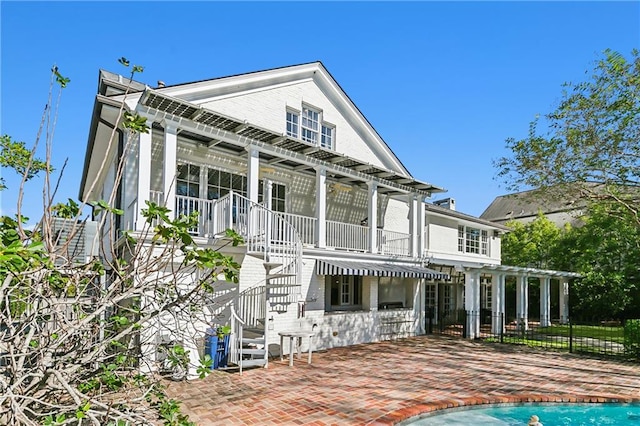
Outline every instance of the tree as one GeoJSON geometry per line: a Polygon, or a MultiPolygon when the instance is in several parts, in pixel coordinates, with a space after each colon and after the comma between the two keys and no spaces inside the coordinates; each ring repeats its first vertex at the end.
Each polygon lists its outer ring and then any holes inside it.
{"type": "Polygon", "coordinates": [[[494,164],[498,169],[498,177],[504,180],[510,190],[518,190],[522,186],[546,189],[549,196],[566,196],[568,191],[574,191],[575,195],[591,201],[605,201],[617,203],[630,213],[630,218],[640,227],[638,207],[640,199],[640,109],[640,51],[633,49],[630,60],[615,51],[606,50],[601,58],[597,61],[586,82],[578,83],[566,83],[559,106],[552,112],[546,115],[543,124],[538,118],[531,123],[528,137],[521,140],[507,139],[506,144],[512,155],[499,158],[494,164]]]}
{"type": "Polygon", "coordinates": [[[502,263],[509,265],[527,267],[532,267],[542,269],[554,269],[558,263],[556,253],[558,244],[563,235],[563,231],[560,229],[540,211],[534,221],[524,224],[517,221],[509,221],[506,225],[513,229],[503,237],[501,245],[502,263]]]}
{"type": "Polygon", "coordinates": [[[631,218],[623,219],[631,214],[627,209],[616,203],[600,203],[591,207],[584,218],[584,225],[575,228],[560,241],[557,260],[559,267],[579,272],[583,276],[573,284],[571,291],[571,309],[576,315],[615,318],[637,318],[640,314],[640,272],[637,267],[640,257],[640,229],[631,218]]]}
{"type": "MultiPolygon", "coordinates": [[[[71,424],[117,425],[154,423],[160,420],[171,425],[191,424],[187,418],[180,414],[178,403],[165,397],[159,376],[141,372],[154,370],[147,349],[158,344],[154,326],[159,323],[180,332],[184,342],[176,341],[167,346],[165,366],[196,369],[203,376],[212,364],[210,358],[201,359],[199,365],[194,365],[194,348],[183,345],[196,339],[196,326],[211,320],[207,308],[218,279],[237,282],[239,265],[231,258],[208,247],[197,247],[188,231],[197,223],[197,214],[173,218],[166,206],[148,203],[143,213],[147,222],[140,233],[124,232],[118,241],[110,230],[121,211],[112,207],[113,194],[93,207],[98,218],[97,235],[110,236],[106,244],[100,244],[100,256],[79,259],[73,252],[73,243],[91,224],[81,217],[82,205],[70,200],[65,204],[53,205],[56,185],[50,182],[51,131],[42,132],[42,127],[37,135],[46,134],[46,160],[36,160],[23,143],[13,143],[9,137],[2,139],[2,165],[13,169],[24,176],[19,194],[24,193],[24,182],[40,170],[44,176],[43,216],[33,230],[23,229],[19,206],[17,218],[0,217],[0,424],[50,425],[71,424]]],[[[132,135],[149,131],[143,119],[123,107],[119,110],[121,128],[132,135]]],[[[60,91],[70,82],[55,67],[52,71],[52,88],[57,84],[60,91]]],[[[50,98],[41,123],[49,123],[59,104],[50,98]]],[[[125,154],[116,164],[117,176],[122,176],[125,154]]],[[[229,244],[239,245],[239,237],[228,230],[229,244]]],[[[143,68],[134,65],[130,77],[143,68]]],[[[119,63],[130,66],[125,57],[119,63]]]]}

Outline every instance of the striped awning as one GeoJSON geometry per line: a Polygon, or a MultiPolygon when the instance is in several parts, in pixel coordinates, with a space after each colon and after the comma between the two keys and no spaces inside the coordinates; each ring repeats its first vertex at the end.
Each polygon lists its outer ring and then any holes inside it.
{"type": "Polygon", "coordinates": [[[416,265],[412,265],[396,263],[383,263],[352,261],[331,260],[316,260],[316,271],[318,275],[349,275],[372,276],[399,277],[407,277],[433,279],[449,279],[449,275],[435,270],[416,265]]]}

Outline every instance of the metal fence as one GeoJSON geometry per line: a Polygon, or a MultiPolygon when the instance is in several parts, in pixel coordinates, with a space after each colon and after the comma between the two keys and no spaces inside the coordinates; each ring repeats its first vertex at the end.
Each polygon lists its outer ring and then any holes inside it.
{"type": "Polygon", "coordinates": [[[427,315],[427,332],[464,338],[474,338],[489,342],[525,345],[525,346],[611,357],[640,361],[640,319],[628,319],[623,321],[572,319],[562,323],[558,319],[544,318],[505,318],[504,314],[494,314],[489,311],[471,311],[457,310],[432,318],[427,315]]]}

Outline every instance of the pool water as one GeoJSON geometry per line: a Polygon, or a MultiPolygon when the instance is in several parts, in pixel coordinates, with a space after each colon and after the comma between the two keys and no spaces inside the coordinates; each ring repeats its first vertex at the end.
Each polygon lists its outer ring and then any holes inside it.
{"type": "Polygon", "coordinates": [[[503,405],[477,408],[445,410],[414,421],[410,421],[402,424],[414,426],[453,425],[516,426],[526,426],[532,415],[537,415],[541,424],[545,426],[568,426],[605,425],[640,426],[640,405],[634,404],[525,404],[521,405],[503,405]]]}

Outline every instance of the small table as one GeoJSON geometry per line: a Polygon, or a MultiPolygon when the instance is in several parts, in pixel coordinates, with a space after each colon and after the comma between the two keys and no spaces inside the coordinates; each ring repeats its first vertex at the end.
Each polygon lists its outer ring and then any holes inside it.
{"type": "Polygon", "coordinates": [[[283,345],[284,337],[289,337],[289,366],[293,366],[293,359],[294,345],[297,346],[298,358],[302,357],[301,356],[301,350],[302,338],[309,338],[308,357],[308,364],[311,364],[312,354],[312,338],[315,334],[314,332],[297,330],[295,331],[283,331],[278,333],[280,336],[280,356],[281,362],[283,359],[283,345]]]}

